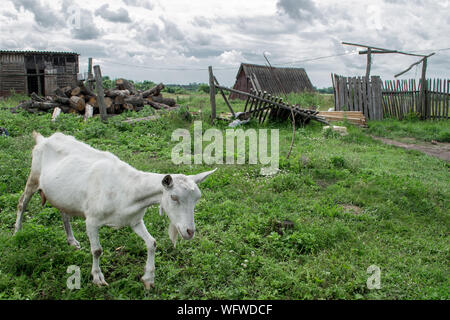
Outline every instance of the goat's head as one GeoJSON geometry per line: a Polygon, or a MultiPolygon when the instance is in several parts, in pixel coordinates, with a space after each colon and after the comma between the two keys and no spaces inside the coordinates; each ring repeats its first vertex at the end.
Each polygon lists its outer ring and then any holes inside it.
{"type": "Polygon", "coordinates": [[[201,194],[197,184],[203,181],[211,174],[218,169],[214,169],[214,170],[188,176],[184,175],[167,175],[162,179],[163,193],[160,206],[160,213],[166,213],[170,220],[169,235],[175,247],[177,234],[180,234],[181,237],[187,240],[191,239],[194,235],[195,231],[194,214],[194,210],[196,203],[200,198],[201,194]]]}

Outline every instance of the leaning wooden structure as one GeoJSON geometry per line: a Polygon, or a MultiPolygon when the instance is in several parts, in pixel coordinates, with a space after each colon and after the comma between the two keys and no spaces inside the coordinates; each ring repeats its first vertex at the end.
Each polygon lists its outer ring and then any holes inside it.
{"type": "Polygon", "coordinates": [[[282,121],[294,118],[296,123],[305,124],[312,120],[313,120],[329,125],[328,121],[324,118],[318,115],[318,111],[314,110],[300,108],[298,105],[289,105],[288,103],[284,102],[282,98],[268,93],[265,91],[251,89],[250,93],[234,89],[221,86],[213,74],[212,67],[209,67],[210,87],[211,117],[213,122],[216,117],[216,108],[215,95],[216,89],[218,89],[231,112],[233,116],[241,120],[255,119],[262,124],[267,120],[282,121]],[[228,100],[224,92],[226,91],[246,97],[246,101],[243,113],[236,114],[228,100]]]}

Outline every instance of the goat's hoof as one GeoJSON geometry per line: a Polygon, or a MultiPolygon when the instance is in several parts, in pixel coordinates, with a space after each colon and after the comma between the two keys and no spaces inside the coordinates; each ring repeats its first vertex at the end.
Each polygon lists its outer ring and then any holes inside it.
{"type": "Polygon", "coordinates": [[[93,283],[99,287],[104,286],[108,286],[110,285],[106,282],[102,273],[98,273],[100,274],[95,274],[93,277],[93,283]]]}
{"type": "Polygon", "coordinates": [[[109,286],[109,285],[104,279],[102,280],[93,280],[93,283],[99,287],[105,286],[109,286]]]}
{"type": "Polygon", "coordinates": [[[67,244],[73,247],[77,250],[81,249],[81,245],[80,244],[77,240],[73,239],[75,240],[70,240],[66,241],[69,243],[67,244]]]}
{"type": "Polygon", "coordinates": [[[150,288],[155,288],[154,282],[152,281],[144,280],[142,277],[141,280],[144,284],[144,286],[146,290],[150,290],[150,288]]]}

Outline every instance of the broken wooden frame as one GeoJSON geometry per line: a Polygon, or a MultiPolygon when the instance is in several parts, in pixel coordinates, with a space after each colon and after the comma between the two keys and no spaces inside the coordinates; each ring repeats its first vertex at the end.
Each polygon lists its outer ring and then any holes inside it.
{"type": "Polygon", "coordinates": [[[212,111],[211,116],[212,122],[216,117],[216,107],[215,94],[216,88],[220,92],[232,114],[236,118],[236,114],[227,99],[224,91],[233,92],[247,97],[245,104],[244,111],[237,116],[239,120],[257,119],[259,123],[263,123],[267,120],[283,121],[292,118],[292,114],[293,114],[297,123],[307,124],[311,119],[328,125],[329,123],[322,117],[318,116],[318,110],[303,109],[296,105],[290,105],[284,102],[282,98],[268,93],[265,91],[251,89],[250,93],[222,86],[218,82],[212,72],[212,67],[209,67],[210,82],[210,99],[212,111]]]}
{"type": "Polygon", "coordinates": [[[426,73],[427,65],[427,59],[436,53],[427,54],[420,54],[388,49],[354,43],[342,42],[342,44],[347,45],[361,47],[366,48],[366,50],[359,51],[359,54],[367,54],[366,79],[369,79],[371,64],[372,63],[371,56],[373,54],[380,54],[393,53],[411,56],[422,57],[419,61],[413,64],[405,70],[395,75],[396,78],[401,75],[409,71],[414,66],[422,63],[421,87],[420,98],[419,102],[421,107],[419,107],[421,116],[424,119],[430,117],[430,108],[429,106],[425,88],[427,87],[426,73]]]}

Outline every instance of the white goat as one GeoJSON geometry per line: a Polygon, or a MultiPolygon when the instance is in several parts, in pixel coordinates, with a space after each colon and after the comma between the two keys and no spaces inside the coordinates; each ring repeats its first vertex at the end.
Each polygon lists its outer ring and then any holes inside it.
{"type": "Polygon", "coordinates": [[[178,233],[187,241],[194,236],[195,229],[194,220],[194,208],[201,194],[197,185],[217,169],[189,176],[181,174],[168,175],[144,172],[137,170],[110,153],[99,151],[73,138],[58,132],[47,138],[38,133],[32,132],[37,145],[33,149],[31,170],[24,192],[19,200],[15,232],[21,229],[23,214],[30,199],[35,192],[40,190],[43,204],[47,201],[61,212],[68,243],[76,248],[80,248],[79,242],[74,238],[69,220],[70,216],[80,216],[86,218],[86,229],[93,257],[92,274],[94,283],[98,285],[108,285],[99,267],[99,259],[102,253],[98,231],[100,227],[105,225],[115,227],[130,226],[145,242],[148,254],[145,270],[142,280],[146,289],[154,286],[154,258],[156,247],[155,239],[148,232],[143,221],[146,208],[153,204],[160,203],[160,213],[166,212],[170,220],[169,237],[175,247],[178,233]]]}

